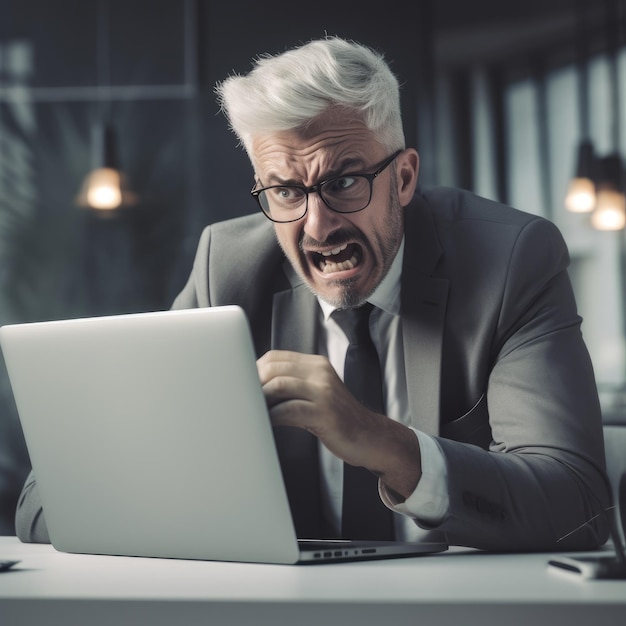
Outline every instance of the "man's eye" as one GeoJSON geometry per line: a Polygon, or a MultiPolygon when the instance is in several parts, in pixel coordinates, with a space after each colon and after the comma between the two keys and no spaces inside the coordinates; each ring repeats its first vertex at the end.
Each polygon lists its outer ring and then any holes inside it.
{"type": "Polygon", "coordinates": [[[272,189],[272,193],[276,200],[282,203],[295,203],[300,202],[303,198],[305,194],[301,189],[288,187],[278,187],[272,189]]]}
{"type": "Polygon", "coordinates": [[[348,189],[354,185],[356,181],[355,177],[344,176],[329,182],[325,190],[332,193],[336,193],[344,191],[348,189]]]}

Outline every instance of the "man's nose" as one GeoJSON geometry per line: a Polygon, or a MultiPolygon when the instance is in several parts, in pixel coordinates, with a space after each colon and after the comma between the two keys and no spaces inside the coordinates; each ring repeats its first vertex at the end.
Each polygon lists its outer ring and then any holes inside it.
{"type": "Polygon", "coordinates": [[[341,216],[337,212],[333,211],[326,205],[317,192],[309,192],[307,213],[303,219],[305,220],[304,229],[307,235],[318,241],[322,242],[326,240],[330,234],[341,228],[341,216]]]}

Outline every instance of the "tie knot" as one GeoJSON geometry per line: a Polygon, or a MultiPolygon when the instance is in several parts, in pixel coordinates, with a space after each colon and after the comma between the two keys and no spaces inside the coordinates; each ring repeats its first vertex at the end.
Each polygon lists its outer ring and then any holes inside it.
{"type": "Polygon", "coordinates": [[[374,307],[371,303],[366,303],[358,308],[346,309],[338,309],[331,314],[333,318],[344,332],[352,345],[361,345],[372,341],[369,330],[369,317],[374,307]]]}

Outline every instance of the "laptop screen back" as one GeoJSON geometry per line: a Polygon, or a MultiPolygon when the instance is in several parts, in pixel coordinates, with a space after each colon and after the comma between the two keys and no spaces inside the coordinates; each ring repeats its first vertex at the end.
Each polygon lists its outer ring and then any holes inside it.
{"type": "Polygon", "coordinates": [[[0,339],[53,545],[59,550],[73,552],[257,562],[291,563],[298,559],[297,544],[267,411],[256,369],[254,352],[246,317],[239,307],[222,307],[4,326],[0,331],[0,339]]]}

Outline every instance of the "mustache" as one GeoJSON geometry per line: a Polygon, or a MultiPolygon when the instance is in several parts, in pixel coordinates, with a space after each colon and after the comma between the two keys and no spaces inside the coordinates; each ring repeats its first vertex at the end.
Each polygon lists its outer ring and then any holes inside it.
{"type": "Polygon", "coordinates": [[[363,242],[363,237],[358,229],[342,229],[330,234],[324,241],[320,241],[302,232],[299,243],[299,247],[302,252],[305,248],[309,249],[334,247],[338,247],[351,241],[363,242]]]}

